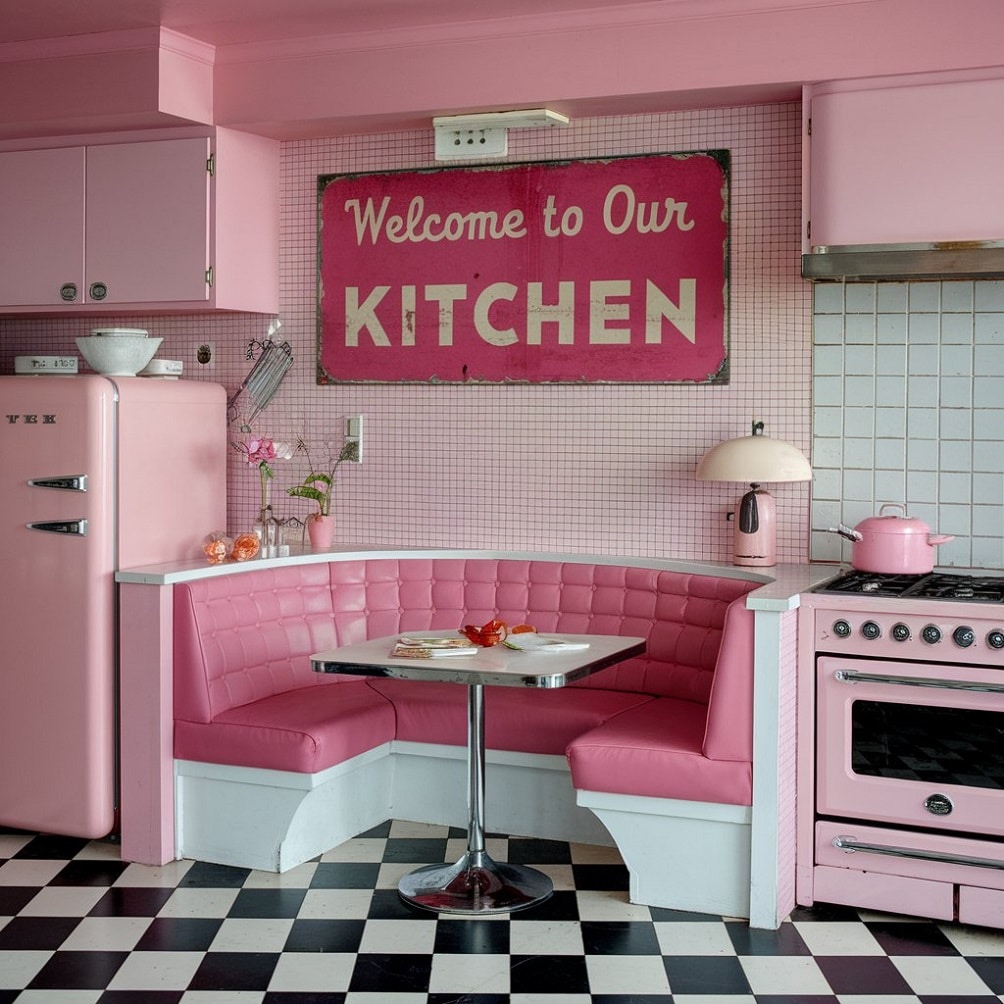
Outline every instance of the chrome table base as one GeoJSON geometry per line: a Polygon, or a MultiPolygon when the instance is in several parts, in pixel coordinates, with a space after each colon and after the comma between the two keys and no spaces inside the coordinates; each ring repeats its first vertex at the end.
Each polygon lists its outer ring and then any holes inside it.
{"type": "Polygon", "coordinates": [[[409,873],[399,881],[399,894],[404,901],[425,910],[463,914],[497,914],[521,910],[546,900],[552,894],[553,886],[549,877],[534,868],[495,861],[485,851],[484,817],[485,759],[484,732],[484,697],[482,684],[470,684],[468,690],[468,831],[466,852],[456,863],[425,866],[409,873]]]}

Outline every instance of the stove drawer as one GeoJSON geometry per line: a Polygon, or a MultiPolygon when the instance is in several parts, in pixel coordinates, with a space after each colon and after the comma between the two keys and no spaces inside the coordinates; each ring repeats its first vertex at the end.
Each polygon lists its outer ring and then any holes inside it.
{"type": "Polygon", "coordinates": [[[994,889],[988,889],[963,886],[959,891],[958,922],[1001,928],[1004,928],[1004,892],[994,889]]]}
{"type": "Polygon", "coordinates": [[[879,875],[895,875],[932,881],[1004,890],[1004,841],[978,840],[939,834],[920,833],[859,825],[853,822],[826,821],[816,823],[815,864],[879,875]]]}
{"type": "Polygon", "coordinates": [[[813,869],[813,897],[815,901],[944,920],[954,920],[954,888],[951,884],[934,882],[891,875],[879,875],[840,868],[818,866],[813,869]]]}

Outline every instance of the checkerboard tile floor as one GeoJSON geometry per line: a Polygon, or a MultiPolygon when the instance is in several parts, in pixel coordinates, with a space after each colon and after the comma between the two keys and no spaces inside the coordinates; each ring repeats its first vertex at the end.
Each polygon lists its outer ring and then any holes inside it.
{"type": "Polygon", "coordinates": [[[492,836],[487,849],[496,858],[532,864],[552,876],[556,893],[541,906],[512,915],[474,919],[429,914],[403,905],[396,892],[397,880],[416,865],[459,858],[465,835],[457,830],[394,821],[385,824],[284,875],[185,861],[158,868],[122,863],[114,843],[0,831],[0,1004],[367,1004],[915,1004],[989,1004],[1004,1001],[1004,932],[826,906],[798,910],[776,932],[752,930],[742,921],[636,906],[628,903],[626,870],[613,850],[553,841],[492,836]]]}

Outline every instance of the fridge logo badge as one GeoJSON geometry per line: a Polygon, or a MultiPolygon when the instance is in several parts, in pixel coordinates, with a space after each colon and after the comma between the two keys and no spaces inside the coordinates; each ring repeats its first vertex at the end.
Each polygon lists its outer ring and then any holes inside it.
{"type": "Polygon", "coordinates": [[[24,425],[43,424],[47,425],[56,424],[56,414],[7,414],[6,417],[8,424],[20,424],[24,425]]]}

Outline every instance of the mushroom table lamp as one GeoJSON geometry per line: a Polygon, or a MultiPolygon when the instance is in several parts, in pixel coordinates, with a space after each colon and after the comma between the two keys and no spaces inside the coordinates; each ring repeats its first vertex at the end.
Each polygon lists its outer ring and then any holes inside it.
{"type": "Polygon", "coordinates": [[[804,454],[793,445],[763,435],[764,422],[753,422],[751,435],[725,441],[710,449],[702,458],[696,470],[697,480],[747,483],[751,486],[743,496],[733,517],[733,564],[743,566],[772,566],[776,564],[776,508],[773,496],[760,485],[764,482],[797,482],[812,481],[812,470],[804,454]]]}

